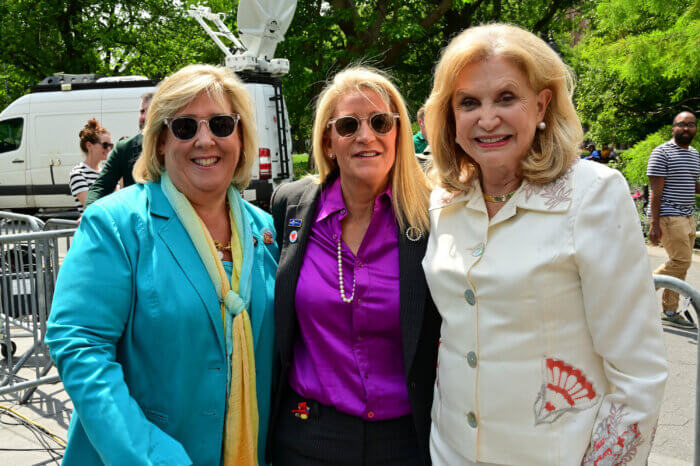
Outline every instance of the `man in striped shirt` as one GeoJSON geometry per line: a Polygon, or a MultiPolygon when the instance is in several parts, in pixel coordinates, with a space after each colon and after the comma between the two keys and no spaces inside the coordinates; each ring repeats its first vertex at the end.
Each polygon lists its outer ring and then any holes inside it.
{"type": "MultiPolygon", "coordinates": [[[[695,193],[700,192],[700,185],[697,180],[700,175],[700,156],[697,150],[689,145],[697,132],[696,116],[689,112],[681,112],[674,118],[672,132],[673,138],[653,150],[649,158],[647,169],[651,190],[651,198],[649,206],[650,227],[649,236],[651,244],[658,244],[660,239],[669,257],[668,261],[657,269],[654,273],[670,275],[683,280],[692,262],[692,256],[696,232],[695,220],[693,214],[695,203],[695,193]]],[[[666,289],[663,293],[662,302],[662,321],[679,328],[694,329],[695,325],[684,318],[677,312],[678,304],[678,293],[666,289]]]]}

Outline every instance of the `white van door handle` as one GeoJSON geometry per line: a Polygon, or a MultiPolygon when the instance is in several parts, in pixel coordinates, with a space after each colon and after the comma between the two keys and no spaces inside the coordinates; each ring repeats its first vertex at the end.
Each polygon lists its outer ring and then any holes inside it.
{"type": "Polygon", "coordinates": [[[24,160],[20,159],[15,159],[11,162],[14,163],[24,163],[24,160]]]}

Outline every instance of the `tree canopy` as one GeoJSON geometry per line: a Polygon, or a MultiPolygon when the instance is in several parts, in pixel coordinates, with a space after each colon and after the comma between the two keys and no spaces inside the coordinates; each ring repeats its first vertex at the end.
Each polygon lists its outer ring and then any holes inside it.
{"type": "Polygon", "coordinates": [[[295,138],[299,149],[301,138],[309,136],[313,117],[311,104],[329,78],[336,72],[351,64],[361,63],[378,67],[392,74],[409,107],[409,111],[415,113],[428,96],[432,85],[432,74],[437,58],[452,37],[470,26],[490,22],[505,22],[517,24],[550,41],[564,31],[571,31],[576,24],[572,13],[588,2],[569,0],[355,0],[300,0],[286,40],[280,45],[278,54],[290,59],[290,73],[285,83],[285,92],[291,113],[292,125],[297,131],[295,138]]]}
{"type": "MultiPolygon", "coordinates": [[[[165,0],[10,0],[0,0],[0,35],[2,42],[0,49],[0,71],[8,90],[0,86],[0,105],[3,107],[46,77],[58,72],[77,74],[96,73],[111,76],[137,74],[145,75],[152,79],[159,80],[188,63],[200,62],[217,63],[221,61],[220,52],[186,13],[193,1],[185,0],[177,7],[165,0]]],[[[210,0],[214,8],[230,10],[232,2],[225,0],[210,0]]]]}
{"type": "MultiPolygon", "coordinates": [[[[577,106],[585,124],[590,127],[589,137],[599,142],[637,142],[662,127],[681,109],[696,109],[700,93],[700,39],[699,0],[485,0],[300,0],[285,41],[278,46],[276,56],[290,59],[290,74],[283,80],[296,150],[303,150],[311,128],[314,98],[334,73],[353,63],[370,64],[391,73],[414,113],[429,95],[436,60],[451,38],[469,26],[496,21],[518,24],[548,41],[578,73],[577,106]]],[[[114,75],[140,74],[158,80],[189,63],[222,63],[223,55],[185,10],[198,3],[229,15],[225,22],[235,31],[235,14],[239,0],[103,0],[0,0],[0,79],[0,109],[46,77],[57,72],[114,75]]]]}
{"type": "Polygon", "coordinates": [[[577,105],[582,119],[590,128],[589,137],[601,143],[619,142],[634,143],[670,123],[674,115],[684,110],[696,111],[700,98],[700,2],[696,0],[681,0],[670,2],[659,0],[600,0],[585,18],[590,24],[582,41],[574,47],[570,56],[578,76],[577,105]]]}
{"type": "MultiPolygon", "coordinates": [[[[299,0],[294,19],[276,55],[290,59],[291,69],[283,84],[297,149],[303,149],[303,141],[310,132],[313,100],[331,75],[352,63],[363,63],[380,67],[393,75],[414,113],[429,94],[435,60],[450,38],[471,25],[493,21],[511,22],[527,28],[547,39],[570,25],[567,13],[578,1],[568,0],[299,0]]],[[[0,88],[0,105],[6,105],[45,77],[57,72],[115,75],[141,74],[158,80],[186,64],[195,62],[222,63],[223,56],[199,26],[184,13],[195,1],[187,0],[174,4],[165,0],[0,0],[0,35],[4,39],[0,52],[0,72],[5,79],[7,90],[0,88]]],[[[230,13],[227,24],[235,30],[236,0],[206,0],[197,3],[212,7],[212,11],[230,13]]]]}

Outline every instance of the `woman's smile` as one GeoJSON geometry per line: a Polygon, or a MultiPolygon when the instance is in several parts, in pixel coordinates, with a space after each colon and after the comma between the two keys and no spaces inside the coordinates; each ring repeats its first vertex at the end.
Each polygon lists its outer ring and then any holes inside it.
{"type": "Polygon", "coordinates": [[[485,148],[499,148],[504,146],[513,139],[511,135],[488,135],[474,138],[476,142],[480,147],[485,148]]]}
{"type": "Polygon", "coordinates": [[[217,156],[213,156],[209,157],[205,157],[193,158],[191,161],[199,167],[207,169],[211,168],[218,164],[221,158],[217,156]]]}
{"type": "Polygon", "coordinates": [[[352,155],[354,156],[352,157],[369,158],[375,157],[380,155],[380,153],[375,151],[362,151],[352,155]]]}

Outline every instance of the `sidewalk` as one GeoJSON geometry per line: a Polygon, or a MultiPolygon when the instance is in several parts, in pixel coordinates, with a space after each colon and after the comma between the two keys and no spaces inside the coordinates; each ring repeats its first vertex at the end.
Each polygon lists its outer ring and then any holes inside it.
{"type": "MultiPolygon", "coordinates": [[[[64,449],[47,436],[38,434],[25,426],[15,417],[0,408],[0,465],[14,466],[59,464],[64,449]],[[5,449],[14,449],[22,451],[2,451],[5,449]],[[47,451],[47,448],[55,449],[55,452],[47,451]]],[[[42,385],[34,393],[27,404],[19,405],[16,394],[0,395],[0,405],[11,409],[43,427],[61,439],[65,441],[73,406],[61,383],[53,385],[42,385]]],[[[32,338],[20,338],[12,339],[17,345],[16,357],[24,353],[32,345],[32,338]]],[[[18,375],[28,379],[36,378],[35,371],[36,365],[31,364],[31,359],[20,371],[18,375]]],[[[7,361],[0,358],[0,380],[7,375],[7,361]]],[[[55,367],[47,375],[57,374],[55,367]]]]}
{"type": "MultiPolygon", "coordinates": [[[[692,464],[694,451],[696,370],[697,364],[697,333],[669,327],[664,327],[667,354],[670,367],[670,375],[667,384],[656,436],[649,462],[649,466],[676,466],[692,464]]],[[[668,259],[662,247],[647,246],[651,269],[655,269],[668,259]]],[[[694,255],[692,265],[685,280],[694,287],[700,290],[700,256],[694,255]]]]}

